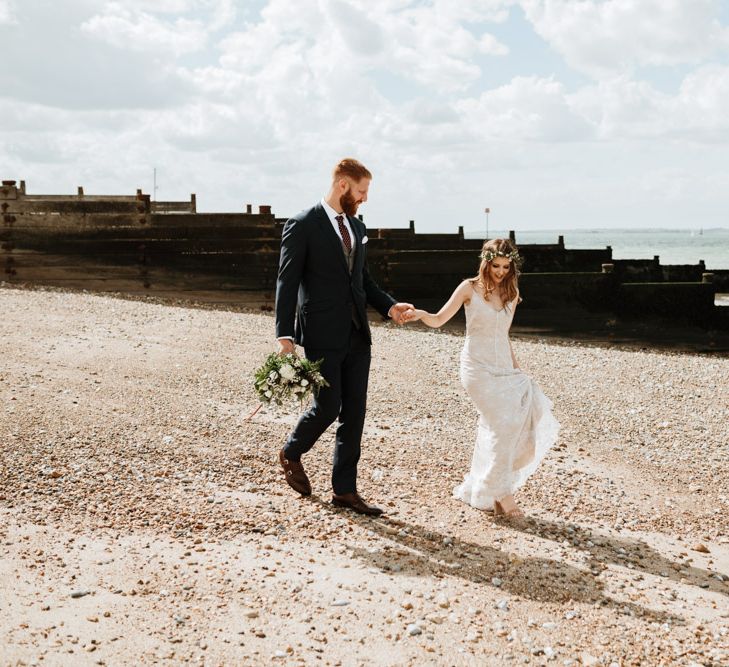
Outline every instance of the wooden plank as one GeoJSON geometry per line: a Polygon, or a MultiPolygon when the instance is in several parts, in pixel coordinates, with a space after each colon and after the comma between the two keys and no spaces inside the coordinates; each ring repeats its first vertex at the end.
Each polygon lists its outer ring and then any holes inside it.
{"type": "Polygon", "coordinates": [[[3,245],[3,250],[15,252],[34,251],[58,254],[79,255],[129,254],[144,251],[158,255],[177,254],[183,255],[204,253],[209,254],[269,254],[278,257],[280,244],[275,239],[243,240],[231,240],[223,242],[136,238],[118,239],[58,238],[41,237],[23,238],[6,234],[0,236],[0,241],[3,245]]]}
{"type": "MultiPolygon", "coordinates": [[[[219,272],[211,272],[202,270],[192,271],[171,271],[167,268],[137,265],[123,266],[110,265],[106,266],[91,263],[71,265],[60,264],[41,266],[16,263],[8,266],[3,260],[0,264],[0,272],[10,268],[15,271],[11,279],[15,281],[30,281],[28,282],[62,280],[95,279],[107,281],[134,279],[152,282],[163,280],[171,284],[177,281],[179,285],[194,284],[206,284],[221,290],[230,287],[268,289],[275,287],[275,275],[258,272],[238,273],[226,275],[219,272]]],[[[9,279],[6,273],[5,279],[9,279]]]]}
{"type": "Polygon", "coordinates": [[[141,224],[86,229],[79,226],[72,227],[16,225],[0,227],[0,238],[11,238],[25,242],[61,239],[98,240],[120,240],[137,239],[158,240],[201,241],[218,244],[223,247],[230,242],[252,242],[261,241],[275,244],[277,248],[280,244],[280,236],[270,229],[260,230],[245,228],[236,229],[208,228],[193,229],[185,228],[153,228],[141,224]]]}
{"type": "Polygon", "coordinates": [[[215,227],[228,228],[252,226],[250,227],[267,226],[273,228],[277,225],[273,215],[268,214],[228,213],[196,213],[194,214],[152,214],[151,219],[152,226],[197,228],[206,227],[215,227]]]}

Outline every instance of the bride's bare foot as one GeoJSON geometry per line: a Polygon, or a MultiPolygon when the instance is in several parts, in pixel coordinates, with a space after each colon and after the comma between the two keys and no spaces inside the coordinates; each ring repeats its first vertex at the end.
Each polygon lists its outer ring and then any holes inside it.
{"type": "Polygon", "coordinates": [[[500,515],[509,518],[524,518],[524,514],[520,508],[516,504],[512,495],[503,497],[501,500],[494,500],[494,511],[495,515],[500,515]]]}

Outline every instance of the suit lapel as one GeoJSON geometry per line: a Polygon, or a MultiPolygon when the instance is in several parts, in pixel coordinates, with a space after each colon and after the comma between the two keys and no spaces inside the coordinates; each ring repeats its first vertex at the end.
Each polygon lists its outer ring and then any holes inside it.
{"type": "Polygon", "coordinates": [[[318,204],[318,223],[324,236],[329,240],[332,250],[337,258],[346,274],[349,275],[349,271],[342,247],[342,243],[339,237],[335,231],[331,222],[326,212],[320,204],[318,204]]]}

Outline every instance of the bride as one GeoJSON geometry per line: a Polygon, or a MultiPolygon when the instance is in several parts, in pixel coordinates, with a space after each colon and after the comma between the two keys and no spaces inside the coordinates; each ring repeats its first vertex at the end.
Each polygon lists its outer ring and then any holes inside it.
{"type": "Polygon", "coordinates": [[[478,431],[470,469],[463,482],[453,492],[454,497],[477,508],[512,517],[523,517],[523,513],[517,506],[513,495],[533,472],[557,438],[559,426],[551,411],[552,404],[532,379],[520,369],[508,336],[515,309],[520,300],[517,283],[519,255],[515,246],[508,239],[494,239],[484,242],[478,275],[461,283],[436,315],[417,309],[407,311],[407,321],[421,320],[430,327],[440,327],[452,318],[463,304],[466,315],[466,336],[461,358],[460,375],[461,381],[479,414],[478,431]]]}

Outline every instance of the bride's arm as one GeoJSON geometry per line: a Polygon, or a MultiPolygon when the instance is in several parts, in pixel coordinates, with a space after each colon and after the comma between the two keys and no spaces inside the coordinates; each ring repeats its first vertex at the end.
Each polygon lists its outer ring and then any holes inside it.
{"type": "Polygon", "coordinates": [[[437,328],[440,327],[451,319],[458,311],[466,300],[470,299],[472,290],[470,281],[466,280],[459,285],[445,304],[435,315],[422,310],[417,310],[411,311],[410,321],[422,320],[429,327],[437,328]]]}

